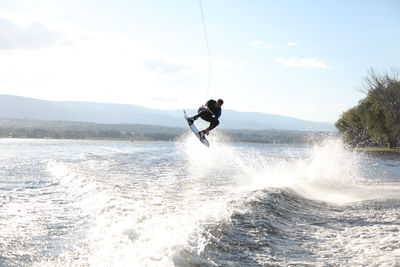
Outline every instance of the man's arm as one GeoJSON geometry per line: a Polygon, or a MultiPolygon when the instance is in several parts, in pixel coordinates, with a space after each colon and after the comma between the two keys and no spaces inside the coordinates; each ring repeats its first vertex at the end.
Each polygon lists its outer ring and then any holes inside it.
{"type": "Polygon", "coordinates": [[[213,107],[215,105],[216,101],[212,99],[210,99],[210,100],[206,102],[205,106],[209,107],[213,107]]]}
{"type": "Polygon", "coordinates": [[[216,119],[220,119],[218,118],[220,117],[222,112],[220,108],[218,112],[216,113],[218,114],[215,114],[216,119]]]}
{"type": "Polygon", "coordinates": [[[216,101],[212,99],[210,99],[210,100],[206,102],[205,106],[207,107],[207,111],[210,112],[213,116],[217,115],[213,113],[210,107],[213,107],[215,105],[216,101]]]}

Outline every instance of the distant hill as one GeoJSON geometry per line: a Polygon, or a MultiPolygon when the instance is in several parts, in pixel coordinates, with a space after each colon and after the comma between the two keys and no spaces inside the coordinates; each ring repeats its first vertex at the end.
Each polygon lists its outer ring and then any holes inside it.
{"type": "MultiPolygon", "coordinates": [[[[167,110],[151,109],[134,105],[87,102],[57,101],[51,101],[8,95],[0,95],[0,118],[23,119],[41,120],[50,121],[73,121],[115,124],[127,123],[136,124],[159,125],[173,127],[185,127],[186,124],[183,118],[182,110],[167,110]]],[[[239,112],[232,110],[223,109],[222,114],[220,128],[227,129],[272,130],[270,129],[285,130],[310,131],[335,131],[333,123],[307,121],[285,116],[253,112],[239,112]]],[[[195,114],[195,110],[188,110],[188,114],[195,114]]]]}

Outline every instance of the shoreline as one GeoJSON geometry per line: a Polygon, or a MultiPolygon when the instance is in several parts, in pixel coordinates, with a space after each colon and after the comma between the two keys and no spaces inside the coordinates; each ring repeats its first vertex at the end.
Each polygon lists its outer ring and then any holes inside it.
{"type": "MultiPolygon", "coordinates": [[[[37,137],[0,137],[0,140],[6,140],[4,139],[15,140],[21,139],[26,140],[64,140],[69,141],[67,140],[74,141],[106,141],[129,142],[167,142],[165,143],[177,141],[174,139],[165,140],[147,139],[139,139],[117,138],[90,138],[92,137],[84,138],[67,138],[37,137]]],[[[400,153],[400,146],[393,149],[386,147],[348,147],[348,149],[353,151],[368,152],[381,152],[400,153]]],[[[281,145],[313,145],[308,142],[302,143],[282,143],[258,142],[235,140],[224,140],[223,143],[236,144],[258,144],[281,145]]]]}
{"type": "Polygon", "coordinates": [[[356,147],[351,149],[355,151],[370,152],[393,152],[400,153],[400,148],[398,147],[393,149],[386,147],[356,147]]]}
{"type": "MultiPolygon", "coordinates": [[[[25,140],[57,140],[64,141],[62,140],[69,141],[106,141],[129,142],[164,142],[168,143],[177,141],[175,139],[165,140],[154,140],[148,139],[144,140],[140,139],[109,138],[62,138],[42,137],[44,138],[38,137],[0,137],[0,140],[6,140],[4,139],[12,140],[16,140],[20,139],[25,140]]],[[[239,141],[229,141],[225,140],[221,142],[223,143],[234,144],[258,144],[281,145],[311,145],[307,142],[303,143],[281,143],[259,142],[243,141],[237,140],[239,141]]]]}

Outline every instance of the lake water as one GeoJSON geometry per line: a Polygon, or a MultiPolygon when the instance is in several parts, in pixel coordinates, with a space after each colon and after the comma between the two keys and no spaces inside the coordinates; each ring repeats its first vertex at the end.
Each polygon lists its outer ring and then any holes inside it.
{"type": "Polygon", "coordinates": [[[367,153],[347,151],[339,140],[329,140],[318,146],[247,144],[228,144],[217,141],[222,137],[210,137],[211,149],[206,148],[191,133],[173,142],[139,142],[0,139],[0,266],[286,266],[290,265],[345,266],[366,266],[371,265],[400,266],[400,155],[395,153],[367,153]]]}

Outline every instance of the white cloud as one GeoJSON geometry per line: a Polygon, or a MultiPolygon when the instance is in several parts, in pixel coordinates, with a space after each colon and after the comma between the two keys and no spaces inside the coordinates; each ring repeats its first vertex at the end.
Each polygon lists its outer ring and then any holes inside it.
{"type": "Polygon", "coordinates": [[[190,70],[192,67],[187,65],[176,62],[170,62],[160,59],[148,59],[150,60],[146,60],[142,63],[147,70],[156,72],[160,74],[176,74],[182,72],[186,70],[190,70]]]}
{"type": "Polygon", "coordinates": [[[332,67],[326,64],[317,57],[311,58],[302,58],[292,57],[287,59],[283,58],[277,58],[275,61],[281,64],[286,67],[292,67],[311,68],[330,68],[332,67]]]}
{"type": "Polygon", "coordinates": [[[259,40],[257,41],[253,42],[252,41],[251,46],[259,46],[263,45],[263,42],[259,40]]]}
{"type": "Polygon", "coordinates": [[[287,42],[287,46],[296,46],[297,44],[298,43],[292,42],[287,42]]]}
{"type": "Polygon", "coordinates": [[[247,66],[241,63],[238,63],[226,61],[220,60],[215,60],[213,61],[212,62],[212,68],[215,69],[229,70],[238,69],[245,69],[246,67],[247,66]]]}
{"type": "MultiPolygon", "coordinates": [[[[151,107],[166,108],[175,108],[179,106],[186,106],[197,105],[193,93],[198,91],[207,81],[209,68],[209,57],[198,54],[182,54],[178,56],[172,56],[155,48],[150,48],[145,45],[145,41],[138,40],[131,36],[120,34],[100,32],[77,27],[59,22],[33,16],[16,16],[10,13],[3,17],[5,22],[9,24],[8,30],[13,37],[17,36],[4,49],[0,49],[0,92],[44,99],[61,100],[96,101],[102,102],[138,104],[151,107]],[[30,43],[31,39],[26,37],[28,31],[33,40],[35,36],[41,36],[46,42],[30,43]],[[32,23],[39,23],[38,30],[29,30],[32,23]],[[167,96],[171,101],[159,101],[167,96]],[[56,33],[54,38],[43,38],[56,33]],[[57,33],[62,33],[61,37],[57,39],[57,33]],[[170,99],[179,99],[179,103],[170,99]]],[[[212,72],[246,68],[243,64],[234,61],[222,60],[212,60],[212,72]]],[[[0,28],[0,33],[5,32],[4,28],[0,28]]],[[[0,11],[0,18],[5,14],[0,11]]]]}
{"type": "Polygon", "coordinates": [[[25,27],[18,25],[7,19],[0,17],[0,50],[4,50],[17,49],[21,48],[24,49],[36,49],[50,46],[54,44],[57,40],[61,38],[61,33],[53,30],[49,30],[45,25],[39,22],[33,22],[25,27]]]}
{"type": "Polygon", "coordinates": [[[250,44],[251,46],[255,47],[259,46],[257,47],[266,47],[270,49],[275,48],[276,46],[272,44],[266,44],[262,41],[259,40],[251,43],[250,44]]]}

